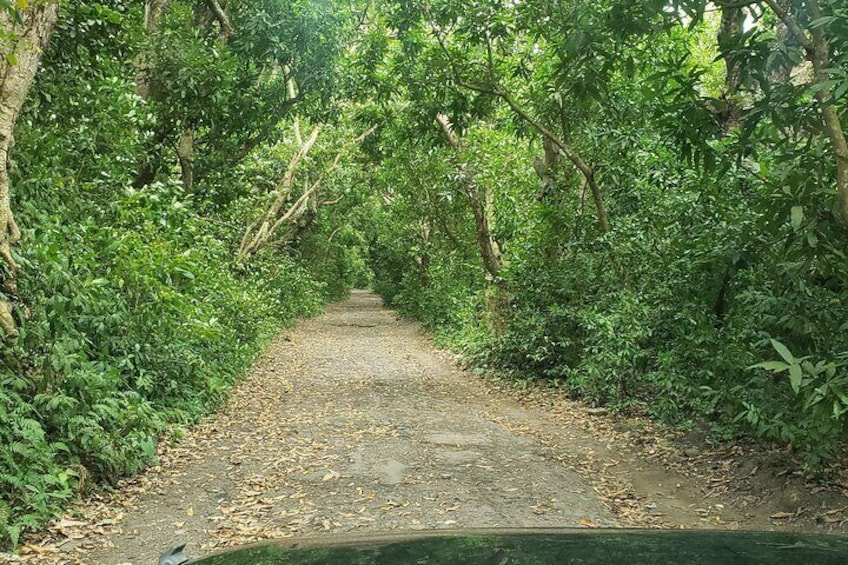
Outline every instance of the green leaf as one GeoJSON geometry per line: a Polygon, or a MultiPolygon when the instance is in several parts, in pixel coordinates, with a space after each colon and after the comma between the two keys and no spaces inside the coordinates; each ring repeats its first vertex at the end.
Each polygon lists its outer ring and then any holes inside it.
{"type": "Polygon", "coordinates": [[[17,525],[8,525],[6,533],[13,547],[17,545],[19,541],[21,532],[21,527],[17,525]]]}
{"type": "Polygon", "coordinates": [[[837,16],[824,16],[810,22],[809,26],[811,30],[814,29],[826,26],[838,20],[837,16]]]}
{"type": "Polygon", "coordinates": [[[771,338],[771,343],[773,347],[778,353],[787,363],[792,364],[796,362],[795,358],[785,345],[778,341],[771,338]]]}
{"type": "Polygon", "coordinates": [[[748,369],[758,368],[762,368],[770,371],[777,372],[783,372],[790,368],[790,365],[780,361],[768,361],[760,363],[748,367],[748,369]]]}
{"type": "Polygon", "coordinates": [[[188,280],[194,280],[196,276],[192,272],[182,268],[178,267],[174,269],[175,272],[181,275],[188,280]]]}
{"type": "Polygon", "coordinates": [[[800,366],[796,364],[794,364],[789,367],[789,373],[790,383],[792,387],[794,392],[797,394],[800,390],[803,378],[803,373],[800,366]]]}
{"type": "Polygon", "coordinates": [[[838,101],[848,92],[848,81],[844,81],[837,89],[834,94],[834,99],[838,101]]]}
{"type": "Polygon", "coordinates": [[[71,451],[67,444],[63,442],[55,442],[51,444],[50,444],[53,449],[57,451],[61,451],[67,453],[71,453],[71,451]]]}
{"type": "Polygon", "coordinates": [[[792,228],[796,231],[800,228],[804,218],[804,206],[793,206],[791,210],[791,224],[792,228]]]}
{"type": "Polygon", "coordinates": [[[817,247],[819,241],[818,237],[815,232],[810,231],[806,235],[807,241],[809,246],[813,248],[817,247]]]}
{"type": "Polygon", "coordinates": [[[839,400],[848,408],[848,395],[841,389],[833,385],[830,385],[830,389],[833,394],[838,397],[839,400]]]}

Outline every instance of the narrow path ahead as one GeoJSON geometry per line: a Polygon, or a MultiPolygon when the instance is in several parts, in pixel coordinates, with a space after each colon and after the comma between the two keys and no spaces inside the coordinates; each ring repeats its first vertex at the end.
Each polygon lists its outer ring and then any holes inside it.
{"type": "Polygon", "coordinates": [[[13,563],[45,565],[151,565],[162,550],[186,541],[192,557],[251,542],[285,537],[468,527],[586,527],[613,526],[780,529],[840,533],[848,523],[844,493],[839,484],[811,489],[803,477],[794,481],[769,453],[719,446],[708,451],[676,434],[662,434],[642,420],[614,421],[550,391],[507,392],[456,369],[448,355],[434,349],[415,323],[399,320],[372,294],[355,291],[349,301],[329,307],[325,315],[302,323],[273,344],[217,416],[189,430],[182,439],[159,449],[161,464],[124,483],[112,497],[91,497],[39,537],[30,537],[13,563]]]}
{"type": "Polygon", "coordinates": [[[187,541],[193,555],[255,540],[302,535],[330,535],[334,533],[463,527],[612,525],[612,518],[591,489],[575,472],[549,457],[545,448],[526,436],[513,433],[492,419],[492,413],[521,412],[519,405],[492,398],[478,382],[454,368],[446,357],[432,348],[414,323],[397,320],[372,293],[355,292],[349,301],[330,307],[324,316],[303,323],[271,347],[248,381],[237,389],[230,407],[214,421],[189,435],[160,476],[150,478],[150,491],[139,493],[107,548],[90,553],[86,562],[105,565],[154,563],[157,554],[175,541],[187,541]]]}

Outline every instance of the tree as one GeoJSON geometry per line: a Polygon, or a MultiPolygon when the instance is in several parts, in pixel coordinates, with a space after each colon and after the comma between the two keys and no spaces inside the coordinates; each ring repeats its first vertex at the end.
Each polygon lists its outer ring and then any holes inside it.
{"type": "Polygon", "coordinates": [[[268,195],[269,204],[259,217],[249,224],[242,237],[237,253],[237,261],[246,262],[261,249],[273,243],[279,248],[285,247],[288,243],[297,239],[311,224],[316,218],[321,207],[338,204],[345,196],[327,199],[322,196],[321,190],[325,182],[341,164],[351,149],[355,148],[374,131],[373,127],[361,135],[341,146],[333,158],[321,163],[313,177],[307,172],[298,176],[300,163],[309,155],[326,125],[316,124],[307,138],[302,139],[300,122],[296,117],[293,128],[296,147],[282,178],[268,195]],[[298,195],[295,188],[296,183],[304,187],[298,195]]]}
{"type": "Polygon", "coordinates": [[[2,289],[3,296],[0,300],[0,323],[7,339],[15,337],[18,332],[12,313],[12,304],[17,295],[16,277],[18,272],[18,266],[12,254],[12,249],[19,240],[21,235],[11,207],[11,194],[9,178],[10,152],[14,144],[14,127],[37,71],[42,53],[48,42],[58,17],[59,9],[58,2],[34,2],[22,8],[0,12],[0,40],[3,44],[5,55],[0,61],[0,131],[0,258],[3,262],[2,289]]]}
{"type": "Polygon", "coordinates": [[[279,126],[295,108],[309,101],[310,107],[300,113],[323,112],[331,95],[328,88],[334,76],[336,59],[340,54],[351,23],[349,10],[308,0],[298,3],[269,0],[261,2],[229,2],[226,6],[215,0],[200,3],[152,0],[146,22],[148,45],[143,54],[145,83],[150,103],[157,115],[157,123],[150,141],[149,157],[141,168],[134,184],[138,189],[152,182],[167,160],[161,154],[164,147],[174,152],[180,165],[182,180],[188,191],[203,190],[194,186],[209,176],[238,164],[262,144],[276,141],[280,133],[279,126]],[[290,97],[287,86],[292,80],[300,86],[298,93],[290,97]]]}
{"type": "MultiPolygon", "coordinates": [[[[745,51],[761,39],[756,35],[741,33],[741,27],[745,17],[764,22],[768,13],[777,19],[777,23],[760,23],[773,29],[781,26],[776,38],[793,60],[782,62],[788,72],[781,75],[783,79],[789,78],[799,62],[798,55],[810,65],[813,70],[806,79],[796,76],[796,80],[804,81],[814,95],[820,116],[823,133],[830,143],[835,168],[836,202],[837,216],[848,229],[848,140],[840,116],[840,98],[844,98],[848,83],[844,78],[844,57],[845,41],[842,33],[848,16],[838,9],[838,2],[815,0],[794,0],[787,2],[776,0],[753,0],[749,2],[722,1],[717,2],[722,11],[722,27],[719,39],[719,45],[728,67],[727,82],[728,96],[735,96],[741,85],[743,69],[747,63],[747,74],[759,77],[760,94],[769,99],[775,94],[771,86],[782,86],[773,82],[768,74],[763,72],[764,62],[757,59],[745,61],[745,51]],[[835,59],[833,52],[840,53],[835,59]]],[[[706,9],[706,3],[695,3],[689,7],[699,15],[706,9]]],[[[731,114],[738,115],[738,110],[734,108],[731,114]]]]}
{"type": "Polygon", "coordinates": [[[476,228],[476,240],[485,270],[492,281],[498,282],[501,276],[502,258],[500,246],[494,237],[491,229],[493,197],[491,187],[481,187],[476,181],[472,167],[466,162],[462,162],[462,146],[448,117],[443,114],[437,114],[436,120],[455,155],[455,165],[458,169],[461,183],[473,214],[476,228]]]}

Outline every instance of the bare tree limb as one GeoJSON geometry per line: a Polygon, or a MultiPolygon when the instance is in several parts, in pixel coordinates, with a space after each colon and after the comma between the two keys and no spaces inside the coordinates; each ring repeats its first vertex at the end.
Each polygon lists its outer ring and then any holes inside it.
{"type": "MultiPolygon", "coordinates": [[[[286,82],[287,91],[289,99],[294,99],[297,97],[296,94],[295,86],[293,77],[288,73],[286,73],[289,77],[286,82]]],[[[296,140],[299,145],[303,145],[303,142],[299,120],[300,119],[295,115],[294,122],[294,131],[296,140]]]]}
{"type": "MultiPolygon", "coordinates": [[[[325,168],[316,180],[311,183],[307,181],[302,193],[292,204],[287,205],[292,194],[295,176],[299,162],[308,154],[316,142],[323,125],[318,125],[313,130],[310,136],[299,148],[291,160],[281,181],[275,190],[271,205],[261,217],[249,225],[244,234],[237,255],[238,260],[246,261],[263,247],[269,244],[284,225],[290,225],[289,235],[281,237],[282,242],[291,240],[290,233],[301,233],[305,228],[296,224],[306,213],[316,217],[321,203],[317,199],[317,195],[324,181],[340,164],[347,148],[358,144],[377,129],[375,125],[361,135],[345,144],[339,150],[329,167],[325,168]]],[[[312,223],[314,217],[308,221],[307,225],[312,223]]]]}
{"type": "Polygon", "coordinates": [[[452,125],[446,115],[440,113],[436,115],[436,119],[439,124],[451,147],[456,151],[461,150],[461,146],[457,136],[456,136],[452,125]]]}

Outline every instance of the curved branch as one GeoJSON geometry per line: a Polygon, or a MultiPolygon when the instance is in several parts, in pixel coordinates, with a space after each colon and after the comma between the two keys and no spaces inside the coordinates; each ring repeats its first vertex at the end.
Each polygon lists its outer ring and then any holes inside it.
{"type": "Polygon", "coordinates": [[[228,41],[233,34],[234,30],[231,24],[228,16],[218,0],[207,0],[210,8],[219,24],[220,29],[219,36],[219,40],[224,42],[228,41]]]}
{"type": "MultiPolygon", "coordinates": [[[[505,102],[512,111],[556,145],[580,172],[584,177],[591,189],[596,206],[599,227],[602,233],[608,233],[610,228],[608,215],[600,188],[595,178],[594,169],[580,157],[572,147],[531,115],[519,105],[515,101],[506,91],[499,86],[489,87],[465,81],[462,77],[440,33],[431,24],[431,29],[447,59],[454,81],[459,86],[483,94],[494,96],[505,102]]],[[[451,142],[452,133],[445,129],[445,125],[439,117],[436,117],[451,142]]]]}
{"type": "Polygon", "coordinates": [[[766,5],[770,8],[787,27],[790,32],[810,56],[815,53],[815,47],[813,43],[798,23],[795,18],[790,15],[788,11],[781,6],[774,0],[763,0],[766,5]]]}

